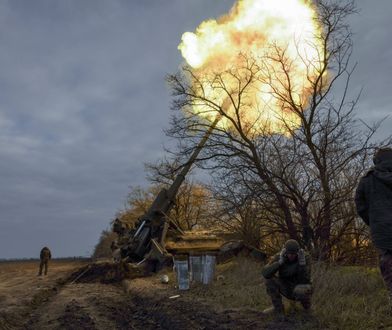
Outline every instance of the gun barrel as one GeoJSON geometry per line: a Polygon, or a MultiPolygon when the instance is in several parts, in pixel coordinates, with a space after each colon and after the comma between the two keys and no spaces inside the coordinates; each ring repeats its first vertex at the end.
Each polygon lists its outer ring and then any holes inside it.
{"type": "Polygon", "coordinates": [[[155,239],[159,242],[164,242],[168,224],[165,221],[165,217],[174,205],[174,200],[179,189],[184,180],[186,175],[190,170],[209,137],[221,118],[219,115],[210,126],[186,163],[184,164],[182,169],[168,189],[162,189],[156,197],[149,209],[141,219],[135,233],[132,235],[133,231],[129,231],[130,238],[127,249],[127,253],[131,260],[139,262],[144,259],[150,248],[151,251],[151,242],[155,239]]]}
{"type": "Polygon", "coordinates": [[[193,153],[181,171],[177,176],[168,190],[167,195],[169,199],[173,199],[176,195],[182,183],[185,179],[185,177],[196,160],[199,154],[213,131],[220,120],[222,116],[218,116],[211,125],[199,143],[196,147],[193,153]]]}

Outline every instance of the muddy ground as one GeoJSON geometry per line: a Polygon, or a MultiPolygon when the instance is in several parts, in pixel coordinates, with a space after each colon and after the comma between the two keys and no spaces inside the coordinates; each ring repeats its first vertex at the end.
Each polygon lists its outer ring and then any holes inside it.
{"type": "MultiPolygon", "coordinates": [[[[174,276],[170,270],[166,270],[170,277],[170,284],[160,284],[159,275],[148,277],[125,280],[119,282],[109,281],[100,275],[76,278],[87,265],[80,262],[55,262],[50,263],[49,274],[43,277],[36,276],[38,266],[36,262],[0,263],[0,329],[151,329],[290,329],[307,329],[308,320],[296,317],[293,319],[277,320],[261,315],[259,306],[241,303],[232,293],[229,282],[222,281],[223,276],[213,287],[197,286],[186,292],[176,290],[174,276]]],[[[253,300],[251,291],[244,299],[253,300]]]]}

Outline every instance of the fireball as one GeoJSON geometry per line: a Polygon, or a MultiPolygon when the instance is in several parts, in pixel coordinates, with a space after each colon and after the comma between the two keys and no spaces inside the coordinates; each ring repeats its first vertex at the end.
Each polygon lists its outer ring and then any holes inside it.
{"type": "Polygon", "coordinates": [[[301,0],[239,0],[227,14],[216,20],[208,20],[201,23],[195,32],[187,32],[183,34],[181,43],[178,47],[187,63],[192,69],[193,88],[199,96],[192,106],[192,112],[213,121],[222,109],[225,114],[218,125],[228,129],[239,123],[249,133],[263,134],[267,132],[285,134],[292,129],[298,128],[301,123],[298,111],[305,109],[315,78],[320,76],[323,59],[323,47],[320,36],[321,28],[317,25],[316,12],[309,1],[301,0]]]}

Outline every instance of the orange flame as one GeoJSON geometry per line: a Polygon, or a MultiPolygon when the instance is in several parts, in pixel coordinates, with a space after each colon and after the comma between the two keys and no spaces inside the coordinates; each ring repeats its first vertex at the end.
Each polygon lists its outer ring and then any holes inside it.
{"type": "MultiPolygon", "coordinates": [[[[249,126],[249,132],[287,133],[288,129],[300,127],[300,119],[291,109],[288,103],[276,95],[287,95],[300,109],[305,107],[312,85],[312,79],[320,74],[323,53],[319,27],[315,21],[316,13],[309,1],[301,0],[239,0],[228,14],[216,20],[203,21],[194,33],[188,32],[183,34],[179,49],[195,75],[194,86],[208,99],[221,106],[226,102],[225,111],[229,116],[239,115],[243,124],[249,126]],[[246,80],[250,71],[244,67],[244,54],[249,55],[257,61],[256,77],[242,96],[241,109],[235,107],[239,93],[238,77],[246,80]],[[222,89],[222,84],[211,83],[218,72],[224,82],[225,90],[222,89]],[[281,61],[276,61],[276,56],[285,53],[281,61]],[[288,71],[281,70],[283,61],[287,65],[288,71]],[[291,94],[286,91],[289,81],[291,94]],[[228,94],[234,97],[228,103],[228,94]],[[237,70],[233,76],[233,69],[237,70]]],[[[192,111],[212,121],[217,113],[210,104],[194,104],[192,111]]],[[[224,119],[219,124],[224,127],[232,127],[230,120],[224,119]]]]}

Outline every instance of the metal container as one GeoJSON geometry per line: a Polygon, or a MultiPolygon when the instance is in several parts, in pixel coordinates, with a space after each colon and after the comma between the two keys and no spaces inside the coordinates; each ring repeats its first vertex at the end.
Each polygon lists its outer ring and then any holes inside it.
{"type": "Polygon", "coordinates": [[[190,285],[189,275],[188,260],[174,260],[175,270],[176,268],[177,282],[179,290],[188,290],[190,285]]]}
{"type": "Polygon", "coordinates": [[[215,271],[216,257],[212,255],[203,255],[202,258],[202,283],[205,284],[209,284],[213,282],[215,271]]]}
{"type": "Polygon", "coordinates": [[[189,257],[190,265],[190,275],[191,281],[202,283],[203,281],[203,271],[202,256],[191,256],[189,257]]]}

